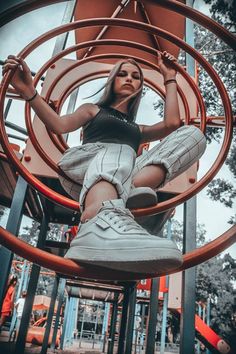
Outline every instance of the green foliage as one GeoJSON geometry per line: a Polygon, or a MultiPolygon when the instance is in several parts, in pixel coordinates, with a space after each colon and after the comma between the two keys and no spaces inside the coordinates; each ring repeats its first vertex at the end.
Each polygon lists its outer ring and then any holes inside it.
{"type": "MultiPolygon", "coordinates": [[[[178,221],[179,220],[172,219],[172,223],[171,230],[172,238],[177,244],[180,249],[182,248],[183,240],[183,224],[178,221]]],[[[204,224],[199,224],[198,222],[196,231],[197,233],[197,240],[196,238],[197,247],[199,247],[203,245],[206,241],[205,240],[206,232],[204,224]]],[[[168,236],[167,235],[167,230],[165,227],[164,232],[164,237],[168,236]]]]}
{"type": "Polygon", "coordinates": [[[214,17],[218,22],[224,22],[226,26],[229,30],[230,29],[235,25],[236,21],[236,0],[204,0],[207,4],[211,5],[211,6],[210,10],[214,17]]]}
{"type": "MultiPolygon", "coordinates": [[[[231,334],[236,331],[236,325],[235,320],[236,316],[235,299],[236,291],[233,286],[236,282],[236,262],[228,253],[222,257],[218,256],[213,258],[197,267],[196,280],[196,301],[206,304],[209,297],[211,298],[211,327],[220,335],[229,340],[231,334]]],[[[183,225],[176,220],[172,220],[172,238],[177,242],[179,246],[182,244],[183,236],[183,225]]],[[[205,236],[206,238],[206,231],[204,225],[198,223],[197,228],[197,245],[201,246],[206,243],[205,236]]]]}
{"type": "Polygon", "coordinates": [[[0,221],[1,219],[5,213],[5,209],[6,209],[4,206],[0,205],[0,221]]]}
{"type": "Polygon", "coordinates": [[[50,223],[49,226],[49,230],[47,234],[47,238],[48,240],[59,241],[61,240],[63,232],[63,226],[60,224],[56,224],[50,223]]]}
{"type": "Polygon", "coordinates": [[[211,327],[220,335],[227,339],[233,331],[236,331],[236,326],[234,314],[235,310],[234,298],[236,293],[233,286],[236,280],[236,262],[228,253],[223,257],[215,257],[197,267],[197,285],[196,292],[197,300],[207,304],[207,300],[210,296],[211,306],[211,327]]]}
{"type": "Polygon", "coordinates": [[[32,220],[32,224],[30,225],[25,226],[19,236],[22,239],[26,242],[32,245],[32,246],[36,246],[37,244],[38,237],[39,231],[39,223],[34,220],[32,220]]]}
{"type": "MultiPolygon", "coordinates": [[[[235,83],[236,73],[236,53],[227,45],[210,32],[200,26],[195,25],[195,47],[208,61],[219,75],[226,88],[230,98],[233,110],[233,114],[236,115],[236,87],[235,83]]],[[[232,32],[236,31],[236,0],[229,1],[223,0],[205,0],[205,3],[209,4],[211,16],[215,20],[228,30],[232,32]]],[[[199,78],[199,86],[206,105],[208,116],[220,116],[224,115],[224,111],[221,99],[216,89],[215,85],[205,72],[200,67],[199,78]]],[[[236,196],[235,184],[223,179],[218,178],[210,183],[207,193],[211,199],[219,201],[228,207],[232,207],[236,196]]],[[[236,180],[236,135],[234,135],[226,164],[236,180]]],[[[215,140],[219,142],[222,134],[222,128],[208,128],[206,134],[208,142],[215,140]]],[[[228,223],[233,223],[233,216],[228,223]]]]}
{"type": "Polygon", "coordinates": [[[232,208],[234,199],[236,196],[236,189],[233,184],[223,179],[216,178],[209,185],[209,190],[208,188],[207,193],[211,198],[212,199],[216,201],[220,201],[222,203],[227,207],[228,207],[232,208]]]}

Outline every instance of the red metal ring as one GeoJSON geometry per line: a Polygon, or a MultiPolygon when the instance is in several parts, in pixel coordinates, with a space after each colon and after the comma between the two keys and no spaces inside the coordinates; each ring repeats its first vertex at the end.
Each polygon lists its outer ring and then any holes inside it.
{"type": "MultiPolygon", "coordinates": [[[[72,83],[67,87],[65,89],[63,93],[59,98],[57,105],[57,113],[60,113],[61,106],[72,91],[78,86],[82,83],[87,82],[90,77],[95,75],[93,73],[88,75],[87,75],[72,83]]],[[[48,102],[50,101],[50,97],[56,85],[63,77],[65,75],[76,67],[83,63],[80,62],[75,65],[71,66],[63,71],[59,76],[57,76],[51,85],[45,97],[45,101],[48,102]]],[[[47,130],[50,137],[53,142],[60,152],[64,153],[69,147],[64,140],[61,135],[57,135],[47,130]]],[[[190,120],[190,112],[187,100],[181,88],[177,86],[178,93],[183,104],[185,112],[185,120],[187,124],[190,120]]],[[[146,78],[145,81],[153,90],[159,92],[164,100],[165,93],[160,87],[155,84],[150,80],[146,78]]],[[[30,131],[32,132],[33,129],[30,118],[31,117],[27,116],[26,124],[30,131]]],[[[143,60],[143,64],[149,65],[156,70],[159,71],[158,67],[155,65],[151,65],[151,63],[143,60]]],[[[98,57],[96,56],[88,57],[91,59],[103,58],[107,58],[109,55],[105,54],[98,57]]],[[[196,85],[194,86],[191,80],[190,86],[195,88],[194,89],[195,94],[198,91],[196,85]]],[[[132,57],[137,61],[140,61],[141,59],[135,56],[132,57]]],[[[203,119],[204,122],[205,113],[205,109],[201,110],[204,116],[203,119]]],[[[116,57],[123,58],[123,55],[116,54],[116,56],[116,57]]],[[[101,74],[108,73],[108,69],[107,71],[102,70],[101,74]]],[[[200,101],[200,106],[204,108],[204,103],[200,101]]],[[[97,71],[96,76],[97,76],[101,73],[97,71]]],[[[114,56],[115,54],[110,54],[110,56],[114,56]]],[[[36,138],[34,135],[33,142],[36,138]]],[[[186,76],[186,72],[184,71],[184,72],[186,76]]],[[[39,74],[42,75],[42,72],[39,74]]]]}
{"type": "Polygon", "coordinates": [[[164,272],[159,272],[144,274],[116,271],[98,267],[81,266],[73,261],[52,254],[48,255],[48,252],[39,249],[32,246],[20,239],[1,227],[0,228],[0,240],[2,245],[23,258],[39,265],[55,271],[55,272],[69,276],[77,277],[86,279],[109,280],[121,280],[125,281],[138,280],[148,278],[157,277],[168,274],[174,273],[185,270],[208,260],[232,245],[236,240],[236,224],[216,239],[203,246],[188,253],[183,256],[184,260],[182,266],[174,271],[168,273],[164,272]]]}
{"type": "MultiPolygon", "coordinates": [[[[205,27],[215,26],[216,28],[215,32],[231,46],[235,47],[235,40],[232,42],[232,35],[227,32],[223,27],[194,10],[180,3],[174,3],[167,0],[158,2],[164,7],[172,9],[175,11],[194,19],[195,15],[197,21],[201,24],[205,24],[205,27]],[[217,33],[219,28],[221,32],[217,33]],[[176,8],[172,8],[174,4],[176,8]]],[[[224,141],[224,149],[222,149],[218,157],[218,160],[225,158],[229,147],[232,130],[230,126],[232,113],[228,97],[223,85],[220,83],[217,87],[221,91],[223,91],[223,101],[226,112],[226,127],[227,129],[224,141]]],[[[40,260],[44,257],[42,264],[44,266],[50,265],[48,263],[48,254],[44,255],[44,251],[38,250],[39,254],[35,258],[33,253],[36,249],[28,245],[26,246],[31,247],[34,249],[29,249],[24,252],[24,249],[19,242],[24,242],[17,239],[11,243],[12,250],[17,252],[17,247],[23,257],[33,257],[36,262],[40,260]]],[[[226,249],[231,244],[235,242],[235,226],[214,241],[212,241],[214,244],[219,243],[215,249],[217,255],[222,249],[224,244],[226,249]],[[228,240],[234,240],[232,242],[228,240]]],[[[61,259],[63,258],[58,257],[57,262],[64,273],[71,275],[74,270],[77,277],[79,271],[79,275],[83,277],[82,272],[77,269],[73,269],[74,264],[69,263],[73,261],[61,259]],[[66,262],[65,266],[61,267],[61,265],[65,260],[66,262]]],[[[3,135],[3,144],[7,151],[10,158],[14,165],[19,167],[16,160],[13,155],[7,140],[4,135],[5,131],[1,123],[0,127],[1,131],[1,135],[3,135]]],[[[200,258],[198,253],[196,256],[196,250],[184,256],[186,261],[190,261],[190,266],[195,265],[200,263],[200,258]]],[[[1,113],[3,109],[4,100],[1,99],[6,93],[6,86],[10,80],[11,74],[10,72],[5,78],[3,87],[1,88],[0,103],[1,113]]],[[[0,229],[0,234],[2,242],[6,242],[5,244],[8,248],[11,235],[6,230],[0,229]],[[5,238],[1,237],[5,234],[5,238]]],[[[202,248],[205,253],[205,258],[203,261],[213,256],[212,248],[209,247],[213,244],[211,243],[202,248]]],[[[30,176],[25,173],[26,179],[27,181],[34,182],[34,186],[37,186],[39,191],[44,189],[37,179],[34,181],[34,176],[30,176]]],[[[51,256],[53,270],[56,266],[56,259],[52,259],[57,256],[51,256]]],[[[59,200],[61,196],[54,192],[54,201],[59,200]]],[[[89,276],[89,270],[86,269],[85,274],[85,278],[89,276]]],[[[114,279],[114,272],[112,272],[112,279],[114,279]]],[[[92,279],[96,278],[93,272],[92,279]]],[[[219,163],[217,168],[219,169],[221,165],[219,163]]],[[[212,175],[214,175],[213,167],[212,169],[212,175]]],[[[26,172],[23,168],[22,172],[26,172]]],[[[209,178],[209,171],[208,173],[208,180],[209,178]]],[[[207,178],[205,175],[205,182],[207,178]]],[[[129,280],[131,276],[129,273],[129,280]]]]}
{"type": "MultiPolygon", "coordinates": [[[[192,196],[209,183],[209,182],[221,167],[229,149],[232,132],[232,115],[230,103],[227,93],[221,81],[218,77],[213,68],[210,67],[208,63],[200,54],[195,51],[188,45],[175,36],[171,35],[167,32],[156,28],[154,26],[121,19],[95,19],[91,20],[81,21],[78,23],[72,23],[51,31],[45,35],[39,37],[38,41],[42,42],[46,40],[46,38],[50,38],[57,34],[73,29],[77,27],[82,27],[88,25],[125,25],[129,27],[133,27],[151,32],[157,35],[161,35],[168,40],[174,39],[175,43],[186,50],[188,52],[194,52],[194,56],[210,75],[215,83],[220,92],[226,113],[226,121],[225,136],[223,146],[213,166],[203,178],[187,191],[169,201],[164,202],[154,207],[144,209],[134,210],[134,215],[149,215],[164,211],[181,203],[192,196]]],[[[33,184],[39,191],[44,193],[47,197],[51,198],[56,202],[60,202],[66,207],[70,207],[73,209],[78,208],[78,203],[76,207],[75,207],[76,203],[68,198],[64,198],[43,185],[40,181],[35,182],[35,178],[28,173],[26,169],[19,165],[11,151],[7,151],[13,163],[16,163],[22,174],[28,182],[33,184]]],[[[19,54],[24,58],[36,45],[36,41],[34,41],[19,54]]],[[[10,72],[4,79],[2,88],[2,92],[4,95],[6,90],[5,86],[9,83],[10,72]]],[[[3,139],[4,149],[9,150],[7,139],[3,139]]],[[[4,127],[1,126],[1,132],[4,136],[4,127]]]]}
{"type": "MultiPolygon", "coordinates": [[[[136,43],[137,42],[114,40],[102,40],[98,41],[91,41],[78,44],[68,48],[61,52],[57,55],[50,59],[43,66],[38,72],[34,80],[35,86],[48,68],[55,64],[56,61],[68,54],[79,49],[89,47],[95,44],[96,46],[112,44],[113,45],[128,46],[147,51],[152,55],[156,55],[156,50],[150,47],[136,43]]],[[[49,156],[45,154],[38,141],[33,131],[30,114],[30,110],[26,108],[26,125],[28,129],[30,138],[34,143],[35,148],[40,155],[56,173],[61,174],[62,172],[57,167],[53,160],[49,156]]],[[[201,115],[201,128],[204,133],[206,124],[206,115],[204,103],[202,99],[200,91],[193,80],[179,64],[175,64],[177,69],[189,84],[195,94],[199,104],[201,115]]],[[[100,57],[91,56],[78,62],[66,69],[55,78],[53,82],[49,87],[45,99],[48,102],[55,86],[66,74],[76,67],[95,58],[103,58],[102,54],[100,57]]],[[[48,131],[49,136],[58,149],[62,152],[68,147],[62,138],[48,131]]],[[[186,119],[187,125],[190,120],[190,115],[188,105],[182,94],[181,96],[181,90],[178,86],[178,91],[185,107],[186,119]]],[[[159,71],[158,67],[148,61],[143,60],[143,64],[148,65],[159,71]]],[[[123,56],[116,54],[116,57],[123,58],[123,56]]],[[[141,61],[141,58],[133,57],[137,60],[141,61]]]]}

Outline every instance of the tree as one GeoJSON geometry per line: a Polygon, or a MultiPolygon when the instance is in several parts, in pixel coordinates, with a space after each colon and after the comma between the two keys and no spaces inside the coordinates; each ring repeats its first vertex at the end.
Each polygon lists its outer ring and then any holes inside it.
{"type": "Polygon", "coordinates": [[[0,205],[0,221],[3,216],[4,216],[6,209],[4,206],[0,205]]]}
{"type": "Polygon", "coordinates": [[[211,320],[210,325],[213,330],[224,338],[230,345],[232,335],[236,336],[236,324],[235,317],[236,313],[235,302],[235,298],[236,292],[233,286],[236,280],[236,262],[228,253],[223,257],[217,256],[198,266],[197,271],[196,299],[202,303],[206,303],[208,298],[210,298],[211,304],[211,320]]]}
{"type": "MultiPolygon", "coordinates": [[[[209,62],[214,68],[222,80],[230,95],[234,115],[236,115],[236,87],[235,83],[236,71],[236,54],[233,50],[211,33],[197,24],[195,27],[195,46],[198,51],[206,57],[209,62]]],[[[231,32],[235,32],[236,14],[236,0],[229,1],[219,0],[205,0],[206,3],[210,5],[210,10],[212,18],[218,22],[231,32]]],[[[207,110],[207,115],[220,116],[224,114],[221,100],[214,84],[209,78],[207,74],[200,68],[199,77],[199,86],[205,101],[207,110]]],[[[236,192],[235,183],[233,184],[227,180],[217,178],[210,183],[207,193],[212,200],[218,200],[227,207],[232,207],[236,196],[236,192]]],[[[226,163],[235,180],[236,180],[236,135],[234,134],[229,154],[226,163]]],[[[210,143],[213,140],[219,141],[222,134],[222,128],[207,128],[207,139],[210,143]]],[[[235,223],[233,216],[230,222],[235,223]]]]}

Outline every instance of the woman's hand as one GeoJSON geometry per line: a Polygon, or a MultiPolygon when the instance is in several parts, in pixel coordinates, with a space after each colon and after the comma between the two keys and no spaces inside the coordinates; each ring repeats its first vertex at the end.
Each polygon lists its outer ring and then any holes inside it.
{"type": "Polygon", "coordinates": [[[35,91],[35,89],[33,85],[33,82],[31,72],[29,68],[23,59],[17,57],[12,55],[9,55],[2,68],[2,73],[3,75],[9,71],[11,69],[15,70],[11,80],[11,85],[14,87],[18,94],[19,94],[26,100],[34,95],[35,91]]]}
{"type": "Polygon", "coordinates": [[[176,71],[172,64],[173,63],[177,61],[175,57],[167,52],[165,51],[163,51],[163,53],[158,52],[157,61],[160,71],[164,78],[164,82],[165,81],[169,79],[175,79],[176,75],[176,71]]]}

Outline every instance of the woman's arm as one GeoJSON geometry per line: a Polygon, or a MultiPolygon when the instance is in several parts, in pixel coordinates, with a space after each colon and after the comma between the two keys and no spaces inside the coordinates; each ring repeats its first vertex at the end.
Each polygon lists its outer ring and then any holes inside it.
{"type": "Polygon", "coordinates": [[[71,114],[65,115],[61,117],[42,99],[40,95],[36,93],[33,83],[31,72],[24,60],[15,56],[10,55],[6,61],[3,67],[3,74],[4,74],[11,69],[14,69],[14,74],[11,80],[11,84],[15,89],[25,100],[29,102],[31,106],[41,121],[46,125],[48,129],[58,134],[67,133],[75,130],[86,124],[90,119],[92,119],[99,109],[96,105],[90,104],[88,103],[80,106],[75,112],[71,114]]]}
{"type": "Polygon", "coordinates": [[[164,113],[164,119],[163,121],[150,126],[146,125],[140,125],[140,129],[142,134],[142,142],[146,142],[158,140],[163,138],[168,135],[173,131],[177,129],[181,124],[179,108],[177,93],[176,74],[176,70],[171,66],[171,62],[177,61],[173,56],[164,51],[162,56],[158,52],[158,65],[163,76],[164,81],[166,89],[166,97],[164,113]]]}

